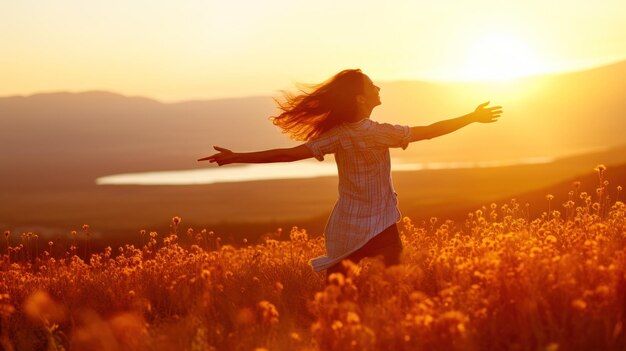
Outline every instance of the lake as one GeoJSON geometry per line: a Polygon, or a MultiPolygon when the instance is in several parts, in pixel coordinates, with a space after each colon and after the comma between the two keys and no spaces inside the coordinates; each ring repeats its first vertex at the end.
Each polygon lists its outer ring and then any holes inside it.
{"type": "MultiPolygon", "coordinates": [[[[320,162],[314,161],[302,161],[293,163],[256,164],[244,165],[232,165],[221,167],[210,165],[202,169],[197,169],[119,174],[104,176],[96,179],[96,184],[101,185],[191,185],[280,179],[312,178],[337,175],[336,163],[329,161],[320,162]]],[[[541,164],[553,162],[554,158],[546,157],[536,157],[514,160],[487,161],[473,162],[440,162],[408,163],[392,162],[392,171],[407,171],[447,169],[482,168],[499,167],[524,164],[541,164]]]]}

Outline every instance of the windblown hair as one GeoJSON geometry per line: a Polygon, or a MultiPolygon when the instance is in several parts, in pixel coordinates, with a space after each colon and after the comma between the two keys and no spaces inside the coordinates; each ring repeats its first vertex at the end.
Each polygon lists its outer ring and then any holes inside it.
{"type": "Polygon", "coordinates": [[[345,121],[352,121],[356,117],[357,111],[356,95],[363,93],[364,81],[364,75],[360,69],[348,69],[340,72],[321,84],[307,85],[300,85],[310,88],[309,92],[299,89],[301,94],[295,95],[284,91],[284,103],[274,99],[282,113],[280,115],[271,117],[273,124],[279,126],[283,133],[290,134],[291,139],[306,141],[313,139],[345,121]]]}

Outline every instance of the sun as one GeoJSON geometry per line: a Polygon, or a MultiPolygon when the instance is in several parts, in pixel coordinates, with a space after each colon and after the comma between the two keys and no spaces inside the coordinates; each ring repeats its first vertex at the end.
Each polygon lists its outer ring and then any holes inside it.
{"type": "Polygon", "coordinates": [[[463,57],[460,68],[456,76],[462,80],[505,80],[539,73],[545,70],[534,51],[523,41],[514,35],[502,33],[492,33],[494,34],[485,35],[477,39],[469,46],[467,51],[463,57]]]}

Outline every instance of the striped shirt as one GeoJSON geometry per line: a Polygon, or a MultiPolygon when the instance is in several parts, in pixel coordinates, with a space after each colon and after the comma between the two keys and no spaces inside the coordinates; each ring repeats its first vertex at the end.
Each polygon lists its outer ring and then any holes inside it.
{"type": "Polygon", "coordinates": [[[329,218],[325,229],[326,255],[314,258],[310,262],[315,271],[323,270],[339,262],[364,245],[377,234],[402,219],[397,206],[397,195],[392,187],[389,147],[400,147],[406,150],[411,138],[411,127],[375,122],[367,118],[353,123],[344,123],[305,143],[317,160],[322,161],[325,154],[335,154],[339,180],[338,199],[329,218]]]}

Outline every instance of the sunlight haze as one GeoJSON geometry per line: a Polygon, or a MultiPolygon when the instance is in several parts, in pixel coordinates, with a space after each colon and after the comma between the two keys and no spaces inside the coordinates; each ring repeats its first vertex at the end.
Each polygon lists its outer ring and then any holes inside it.
{"type": "Polygon", "coordinates": [[[26,0],[0,3],[0,32],[3,38],[0,52],[0,96],[57,91],[103,90],[170,101],[256,95],[274,95],[279,90],[292,88],[294,82],[318,82],[345,68],[361,68],[376,81],[411,80],[449,81],[498,80],[543,73],[560,72],[592,67],[626,58],[626,2],[614,0],[575,4],[564,0],[545,2],[541,1],[511,2],[485,1],[462,2],[391,1],[387,2],[341,1],[296,2],[280,0],[256,1],[91,1],[87,2],[64,0],[46,2],[26,0]]]}

